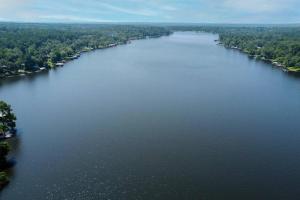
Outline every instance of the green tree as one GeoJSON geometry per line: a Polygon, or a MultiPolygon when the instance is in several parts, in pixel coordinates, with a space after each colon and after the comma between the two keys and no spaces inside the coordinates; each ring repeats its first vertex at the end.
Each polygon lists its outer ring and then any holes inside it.
{"type": "MultiPolygon", "coordinates": [[[[16,118],[13,112],[12,111],[11,106],[3,101],[0,101],[0,134],[4,134],[11,129],[14,129],[16,124],[15,123],[16,118]]],[[[10,148],[9,144],[7,143],[8,142],[0,141],[0,189],[6,184],[8,183],[8,178],[7,173],[3,171],[7,166],[7,160],[6,158],[9,152],[10,148]]]]}
{"type": "Polygon", "coordinates": [[[8,176],[6,172],[0,172],[0,189],[3,189],[1,188],[9,182],[8,176]]]}
{"type": "Polygon", "coordinates": [[[7,173],[3,171],[7,166],[7,162],[6,157],[10,149],[9,144],[6,142],[0,142],[0,188],[1,190],[3,186],[9,182],[7,173]]]}
{"type": "Polygon", "coordinates": [[[2,166],[1,165],[2,164],[4,164],[6,160],[6,157],[9,152],[10,148],[9,144],[6,142],[0,142],[0,162],[0,167],[4,167],[2,166]]]}
{"type": "Polygon", "coordinates": [[[0,101],[0,131],[8,131],[10,129],[14,129],[16,125],[16,117],[14,113],[13,113],[10,105],[3,101],[0,101]]]}

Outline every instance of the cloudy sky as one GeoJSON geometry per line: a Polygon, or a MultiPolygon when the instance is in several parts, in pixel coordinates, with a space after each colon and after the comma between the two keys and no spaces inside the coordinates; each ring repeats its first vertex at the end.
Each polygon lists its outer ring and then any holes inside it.
{"type": "Polygon", "coordinates": [[[0,0],[0,21],[15,21],[38,22],[179,22],[202,23],[300,23],[300,0],[0,0]]]}

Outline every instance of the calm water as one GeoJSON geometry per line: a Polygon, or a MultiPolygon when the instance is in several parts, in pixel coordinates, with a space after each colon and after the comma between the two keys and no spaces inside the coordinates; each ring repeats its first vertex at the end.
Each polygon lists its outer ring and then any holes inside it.
{"type": "Polygon", "coordinates": [[[84,200],[96,200],[100,199],[121,200],[126,199],[169,200],[290,200],[299,199],[300,193],[300,79],[286,74],[262,62],[257,62],[234,50],[228,50],[214,44],[215,34],[177,33],[169,37],[136,41],[131,44],[89,53],[61,68],[36,76],[2,82],[0,86],[0,98],[12,104],[18,117],[19,137],[13,141],[15,151],[10,155],[16,162],[12,175],[11,183],[0,195],[0,200],[84,200]]]}

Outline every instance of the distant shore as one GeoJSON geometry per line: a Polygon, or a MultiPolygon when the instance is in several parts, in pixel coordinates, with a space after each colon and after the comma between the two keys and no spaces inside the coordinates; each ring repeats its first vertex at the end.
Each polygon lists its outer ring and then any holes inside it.
{"type": "Polygon", "coordinates": [[[130,44],[132,41],[137,40],[147,39],[154,38],[158,38],[166,35],[162,35],[155,37],[151,36],[139,37],[131,38],[124,42],[113,43],[103,46],[101,46],[97,48],[86,47],[81,50],[70,56],[65,57],[61,60],[55,63],[50,63],[49,67],[36,67],[36,70],[27,71],[25,70],[10,71],[6,73],[0,75],[0,80],[6,79],[9,78],[20,77],[28,75],[40,73],[41,72],[50,70],[55,68],[62,67],[67,63],[73,60],[77,59],[84,53],[102,49],[106,49],[116,47],[120,45],[130,44]]]}
{"type": "MultiPolygon", "coordinates": [[[[117,43],[109,44],[106,46],[95,48],[86,47],[80,51],[70,56],[63,58],[62,60],[55,63],[50,63],[50,67],[37,67],[36,70],[32,71],[20,70],[14,71],[10,71],[10,73],[5,73],[7,74],[0,75],[0,80],[3,79],[17,77],[24,76],[32,74],[36,74],[40,72],[47,71],[58,67],[62,67],[67,63],[73,60],[77,59],[84,53],[102,49],[106,49],[115,47],[121,45],[130,43],[133,40],[139,40],[137,39],[132,39],[122,43],[117,43]]],[[[144,38],[139,38],[142,39],[146,39],[144,38]]]]}
{"type": "Polygon", "coordinates": [[[266,58],[259,55],[251,55],[248,51],[238,47],[234,46],[225,46],[221,41],[217,40],[214,41],[217,42],[218,45],[223,46],[226,48],[231,49],[237,50],[248,55],[250,57],[255,59],[260,60],[273,65],[274,66],[282,69],[282,71],[290,73],[300,73],[300,68],[296,67],[288,67],[281,63],[275,60],[270,59],[266,59],[266,58]]]}
{"type": "Polygon", "coordinates": [[[76,53],[71,56],[66,57],[62,59],[62,60],[55,63],[50,63],[50,66],[48,67],[37,67],[36,70],[33,70],[29,71],[18,69],[20,70],[15,71],[11,71],[8,73],[4,74],[0,76],[0,79],[10,78],[24,76],[41,72],[53,69],[58,67],[62,67],[67,63],[71,61],[79,58],[83,53],[97,50],[102,49],[111,48],[119,45],[121,44],[111,44],[106,46],[97,48],[91,48],[87,47],[76,53]]]}

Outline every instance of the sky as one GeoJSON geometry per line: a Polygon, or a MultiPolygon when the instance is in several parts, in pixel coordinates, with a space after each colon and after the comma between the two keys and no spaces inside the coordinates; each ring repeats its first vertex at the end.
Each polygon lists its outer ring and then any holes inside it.
{"type": "Polygon", "coordinates": [[[0,21],[33,22],[60,22],[69,23],[77,22],[81,23],[126,22],[153,22],[182,23],[240,23],[255,24],[259,23],[266,24],[273,24],[300,23],[300,0],[0,0],[0,21]]]}

